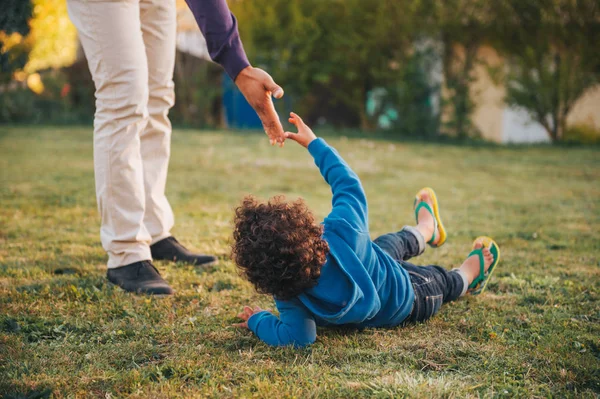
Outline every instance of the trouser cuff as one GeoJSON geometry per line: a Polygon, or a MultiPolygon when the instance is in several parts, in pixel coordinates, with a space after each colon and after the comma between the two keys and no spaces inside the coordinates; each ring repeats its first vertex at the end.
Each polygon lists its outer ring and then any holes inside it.
{"type": "Polygon", "coordinates": [[[464,272],[458,268],[457,268],[450,270],[453,272],[455,272],[460,275],[463,281],[463,289],[460,295],[460,296],[464,296],[467,292],[469,284],[468,278],[464,272]]]}
{"type": "Polygon", "coordinates": [[[150,245],[153,245],[158,242],[166,238],[171,237],[171,233],[169,232],[165,232],[155,237],[153,237],[150,243],[150,245]]]}
{"type": "Polygon", "coordinates": [[[403,231],[407,232],[413,235],[417,240],[419,248],[419,251],[417,255],[418,256],[424,253],[425,249],[425,240],[421,233],[415,227],[409,226],[404,226],[402,230],[403,231]]]}
{"type": "Polygon", "coordinates": [[[117,253],[112,252],[108,252],[109,258],[107,266],[108,266],[108,269],[116,268],[132,264],[137,262],[144,261],[151,261],[152,259],[150,248],[146,245],[145,247],[132,249],[131,252],[117,253]]]}

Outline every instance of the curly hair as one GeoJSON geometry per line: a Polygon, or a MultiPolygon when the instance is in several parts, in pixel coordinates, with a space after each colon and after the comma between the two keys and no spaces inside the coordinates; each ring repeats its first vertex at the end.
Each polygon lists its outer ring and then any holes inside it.
{"type": "Polygon", "coordinates": [[[232,256],[242,275],[254,285],[258,292],[272,295],[278,299],[284,300],[293,298],[307,289],[315,286],[321,273],[321,268],[325,262],[329,249],[327,242],[322,238],[323,227],[315,223],[314,217],[302,199],[287,203],[284,196],[275,196],[265,203],[261,203],[251,196],[246,196],[241,205],[235,209],[232,256]]]}

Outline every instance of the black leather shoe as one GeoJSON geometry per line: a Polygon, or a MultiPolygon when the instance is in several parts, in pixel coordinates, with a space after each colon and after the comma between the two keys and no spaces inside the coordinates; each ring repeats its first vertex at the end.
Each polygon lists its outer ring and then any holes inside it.
{"type": "Polygon", "coordinates": [[[166,260],[176,262],[183,262],[198,266],[207,266],[216,262],[216,257],[209,255],[199,254],[195,254],[191,252],[178,242],[175,238],[171,236],[157,242],[150,246],[152,257],[156,260],[166,260]]]}
{"type": "Polygon", "coordinates": [[[174,292],[167,282],[162,278],[157,270],[150,261],[141,261],[120,267],[108,269],[107,277],[110,282],[120,287],[124,290],[130,292],[157,295],[172,295],[174,292]]]}

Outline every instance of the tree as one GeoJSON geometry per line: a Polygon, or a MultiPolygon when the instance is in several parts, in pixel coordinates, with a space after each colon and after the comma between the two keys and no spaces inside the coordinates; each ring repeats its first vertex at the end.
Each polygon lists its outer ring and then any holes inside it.
{"type": "Polygon", "coordinates": [[[2,9],[0,13],[0,83],[5,83],[11,80],[14,71],[23,68],[27,61],[28,57],[28,46],[22,42],[22,38],[28,34],[30,29],[28,22],[32,15],[32,6],[30,0],[3,0],[2,9]]]}
{"type": "Polygon", "coordinates": [[[505,100],[507,104],[524,109],[539,123],[544,127],[552,141],[561,141],[564,136],[567,118],[574,105],[588,89],[600,82],[600,54],[597,47],[600,42],[600,3],[596,0],[530,0],[525,2],[518,0],[505,0],[502,4],[502,21],[499,25],[496,47],[508,58],[508,71],[504,76],[507,91],[505,100]]]}
{"type": "Polygon", "coordinates": [[[444,108],[445,117],[443,127],[446,132],[461,138],[480,135],[471,120],[471,116],[475,108],[474,94],[471,89],[475,78],[473,73],[475,66],[479,63],[478,52],[483,45],[488,43],[493,30],[496,8],[496,2],[487,0],[447,0],[441,1],[431,0],[423,13],[423,18],[429,20],[428,24],[431,34],[440,38],[443,46],[442,58],[445,89],[444,108]]]}

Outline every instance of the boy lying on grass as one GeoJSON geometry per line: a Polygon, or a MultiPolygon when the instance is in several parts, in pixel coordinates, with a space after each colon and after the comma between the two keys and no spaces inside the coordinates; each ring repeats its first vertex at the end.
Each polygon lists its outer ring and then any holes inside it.
{"type": "Polygon", "coordinates": [[[264,203],[247,196],[235,212],[233,257],[243,275],[262,293],[273,295],[280,317],[259,308],[246,306],[238,316],[245,321],[236,325],[248,328],[267,344],[305,346],[316,340],[316,326],[349,325],[360,327],[390,327],[427,320],[437,313],[443,303],[455,300],[466,293],[477,294],[484,290],[499,259],[499,246],[489,237],[480,237],[475,240],[472,251],[460,267],[449,271],[439,266],[416,266],[406,261],[425,252],[425,242],[435,248],[445,243],[446,234],[440,218],[437,199],[433,189],[425,188],[417,193],[414,206],[417,223],[414,227],[406,226],[401,231],[384,235],[372,241],[369,235],[367,215],[367,201],[360,180],[335,150],[322,139],[318,139],[300,117],[292,113],[289,121],[299,129],[297,134],[286,132],[286,136],[308,149],[326,182],[331,186],[333,210],[321,225],[316,224],[313,216],[302,199],[286,203],[281,196],[264,203]]]}

